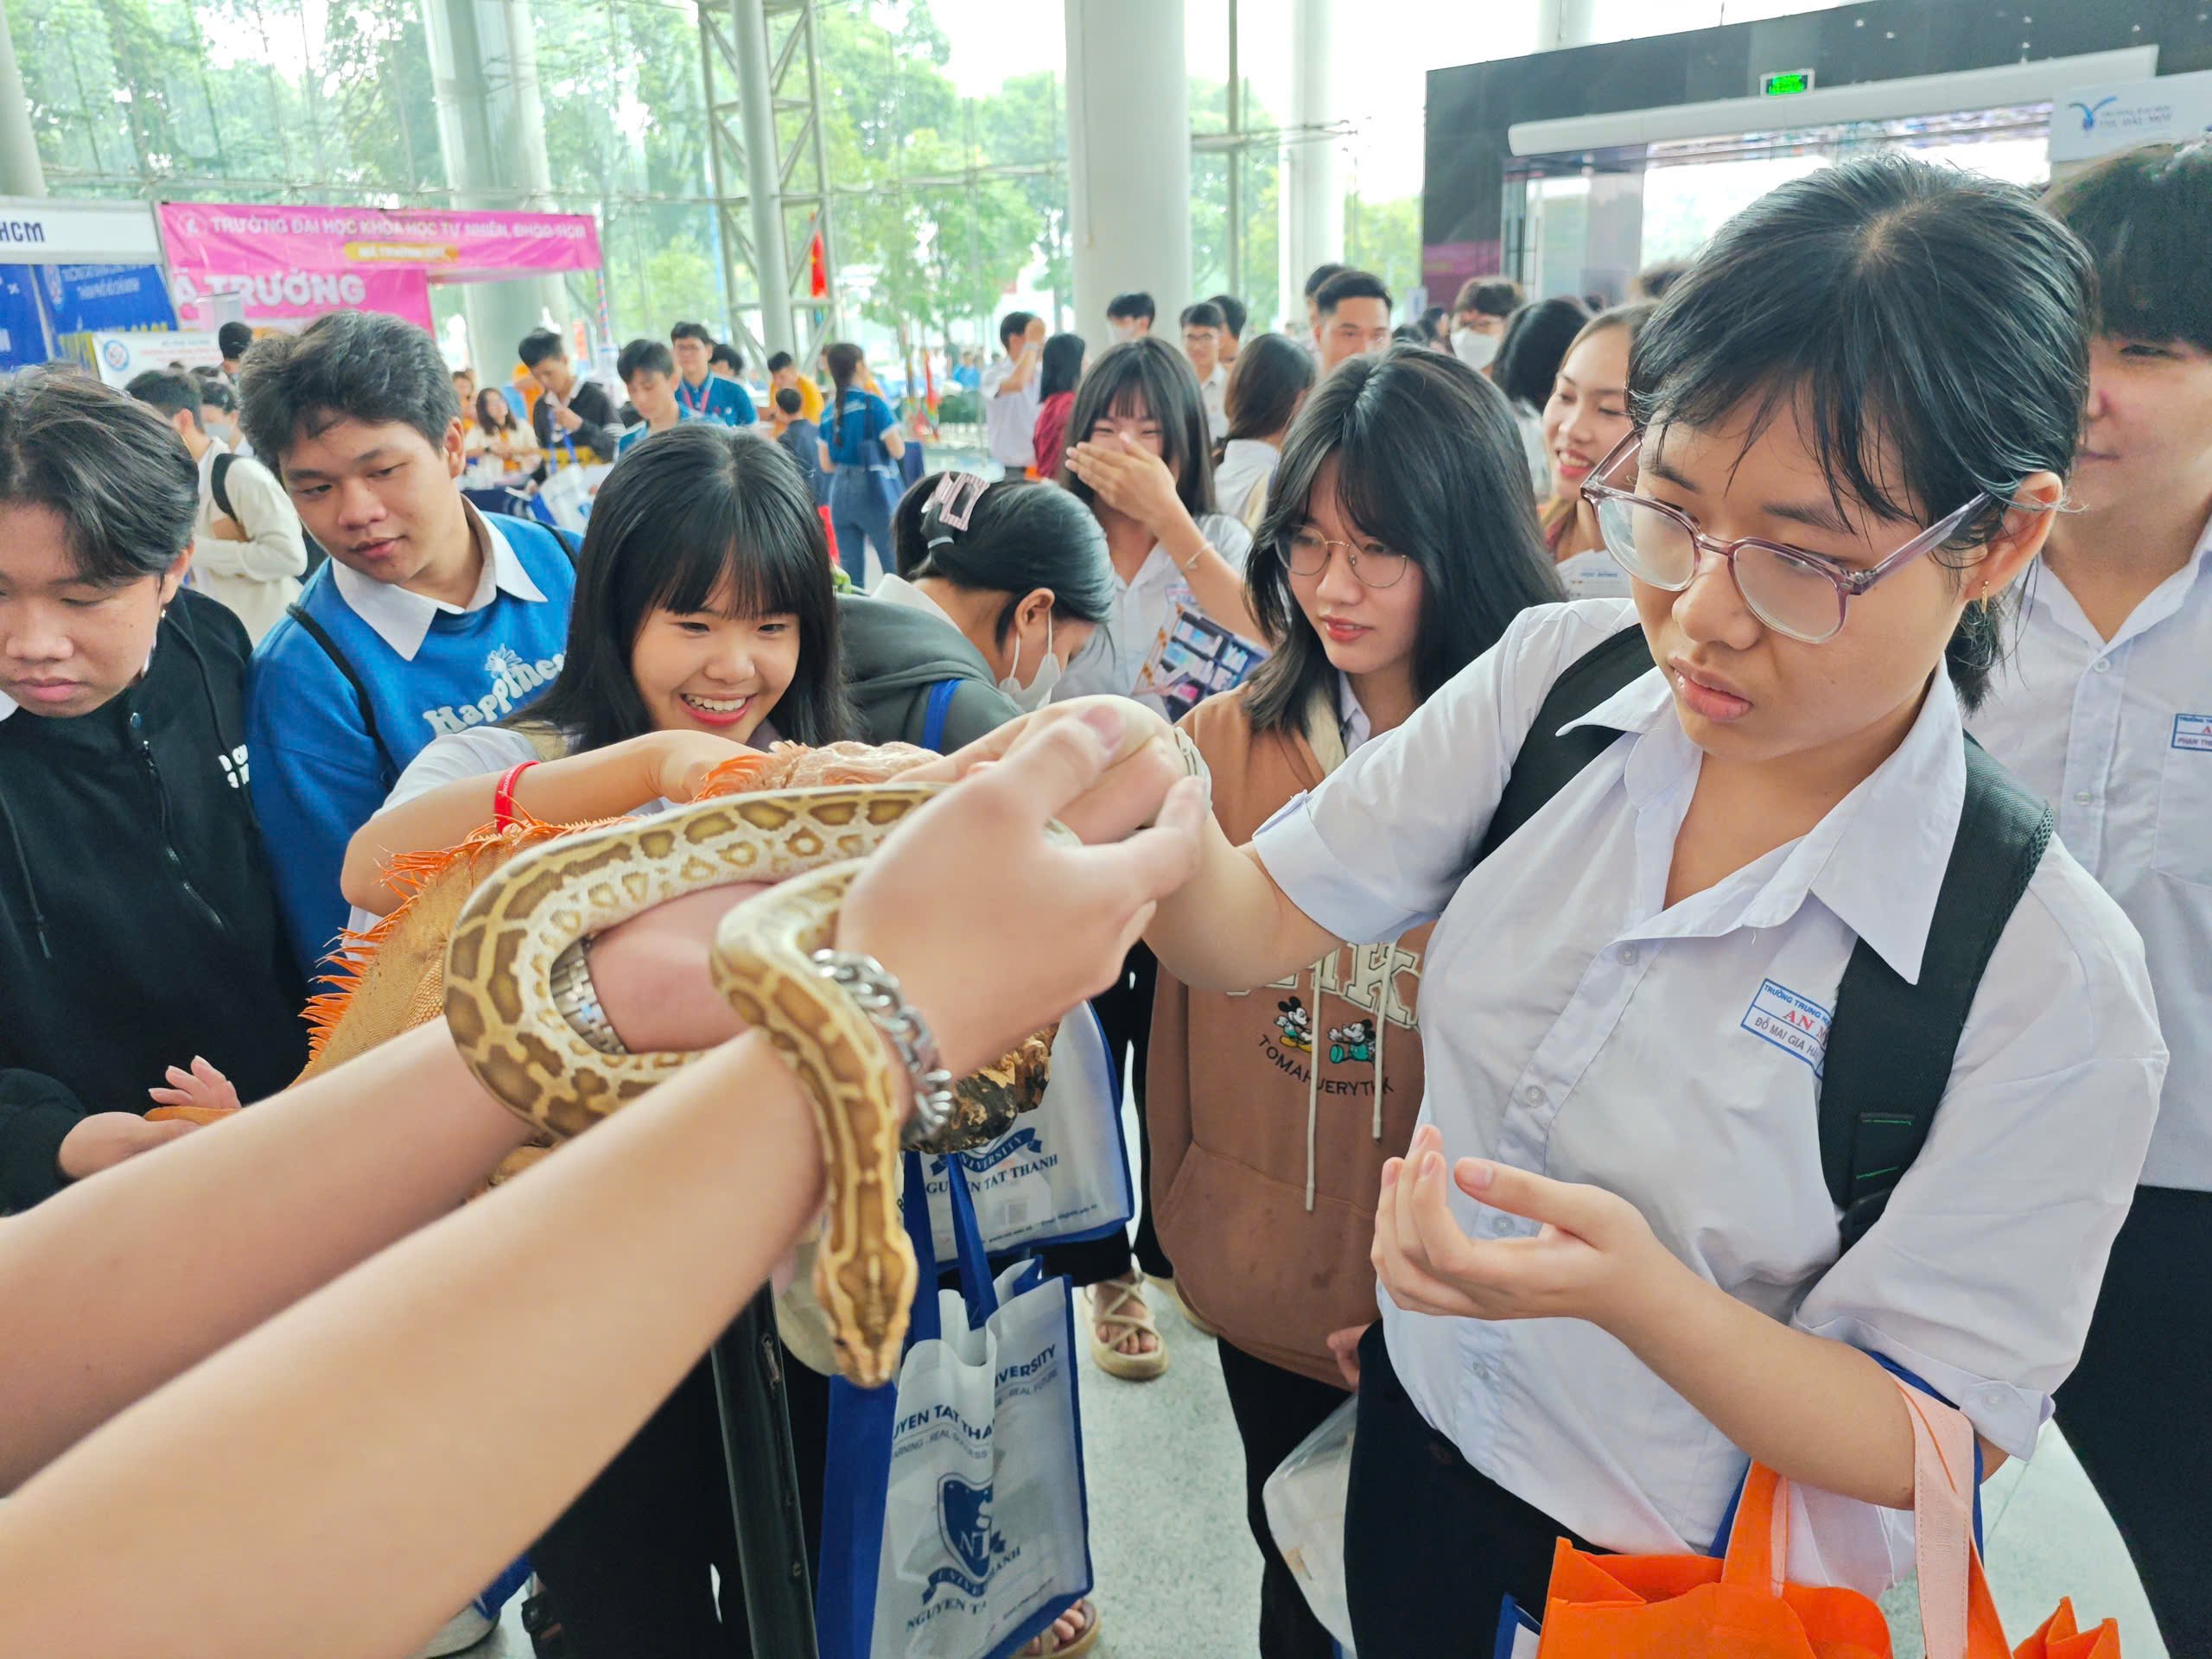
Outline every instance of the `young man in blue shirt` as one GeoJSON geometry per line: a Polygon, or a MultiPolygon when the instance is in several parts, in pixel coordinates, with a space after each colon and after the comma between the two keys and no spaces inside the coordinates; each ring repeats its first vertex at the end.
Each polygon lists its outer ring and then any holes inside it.
{"type": "Polygon", "coordinates": [[[678,375],[674,391],[688,417],[713,419],[730,427],[755,424],[758,416],[750,393],[741,381],[709,372],[715,343],[703,323],[684,321],[675,324],[671,332],[671,346],[678,375]]]}
{"type": "Polygon", "coordinates": [[[320,962],[348,917],[339,877],[350,836],[378,810],[404,766],[436,735],[501,719],[532,699],[563,661],[575,575],[571,544],[527,518],[480,516],[455,486],[464,464],[462,422],[447,367],[428,333],[393,317],[367,313],[334,313],[295,337],[276,336],[257,345],[245,371],[243,422],[258,454],[277,471],[307,529],[331,556],[255,652],[248,696],[248,738],[255,759],[251,784],[293,944],[303,964],[320,962]]]}

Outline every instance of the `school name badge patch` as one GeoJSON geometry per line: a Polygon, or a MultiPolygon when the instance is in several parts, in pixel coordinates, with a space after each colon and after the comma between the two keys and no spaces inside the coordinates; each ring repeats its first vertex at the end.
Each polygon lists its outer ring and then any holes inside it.
{"type": "Polygon", "coordinates": [[[2183,713],[2175,716],[2171,747],[2176,749],[2212,753],[2212,715],[2183,713]]]}
{"type": "Polygon", "coordinates": [[[1770,979],[1764,980],[1741,1023],[1741,1028],[1802,1059],[1820,1077],[1823,1071],[1826,1046],[1833,1011],[1770,979]]]}

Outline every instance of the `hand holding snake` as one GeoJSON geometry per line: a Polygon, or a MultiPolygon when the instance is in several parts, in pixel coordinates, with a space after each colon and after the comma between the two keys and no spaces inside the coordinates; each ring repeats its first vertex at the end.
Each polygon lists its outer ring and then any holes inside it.
{"type": "MultiPolygon", "coordinates": [[[[874,958],[889,969],[936,1037],[946,1069],[961,1076],[1107,983],[1160,899],[1189,875],[1203,806],[1195,791],[1123,791],[1087,830],[1101,841],[1157,818],[1156,829],[1092,849],[1049,834],[1052,817],[1096,784],[1118,720],[1059,721],[1013,760],[949,792],[907,783],[772,793],[720,801],[556,842],[515,861],[476,893],[454,928],[446,972],[448,1018],[462,1055],[492,1090],[543,1129],[570,1135],[682,1066],[688,1054],[599,1054],[547,1009],[550,965],[579,937],[619,938],[621,924],[664,901],[747,880],[781,881],[721,919],[711,958],[716,982],[746,1022],[766,1029],[816,1104],[829,1180],[829,1223],[814,1280],[848,1375],[873,1386],[895,1373],[914,1272],[892,1186],[907,1087],[858,1005],[824,985],[809,957],[825,946],[874,958]],[[868,859],[896,826],[892,851],[868,859]]],[[[620,1033],[625,1013],[619,1001],[607,1011],[620,1033]]]]}

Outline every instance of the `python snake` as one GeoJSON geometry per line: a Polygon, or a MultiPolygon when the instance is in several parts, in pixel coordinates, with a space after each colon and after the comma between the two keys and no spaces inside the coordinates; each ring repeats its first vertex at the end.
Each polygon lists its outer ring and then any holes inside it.
{"type": "Polygon", "coordinates": [[[828,1318],[839,1370],[861,1387],[877,1387],[896,1376],[918,1270],[900,1215],[898,1176],[903,1101],[873,1025],[850,1001],[822,981],[809,957],[832,940],[841,900],[859,866],[906,817],[944,787],[894,781],[731,796],[560,839],[512,861],[475,892],[453,929],[445,971],[446,1015],[460,1055],[489,1090],[542,1132],[569,1139],[684,1067],[695,1056],[681,1052],[607,1054],[593,1048],[555,1007],[549,980],[562,950],[664,902],[741,881],[781,883],[734,906],[719,926],[710,957],[715,981],[745,1023],[765,1030],[801,1081],[815,1110],[827,1175],[827,1220],[814,1268],[814,1290],[828,1318]]]}

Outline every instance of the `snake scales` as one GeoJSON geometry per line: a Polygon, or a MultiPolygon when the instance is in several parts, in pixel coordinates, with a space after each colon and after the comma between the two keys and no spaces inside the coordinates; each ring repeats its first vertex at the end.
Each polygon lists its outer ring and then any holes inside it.
{"type": "Polygon", "coordinates": [[[555,1007],[549,986],[554,960],[565,948],[671,899],[738,881],[780,883],[734,906],[720,925],[710,959],[715,982],[742,1020],[766,1031],[804,1084],[816,1112],[827,1175],[827,1214],[812,1285],[829,1321],[839,1370],[861,1386],[879,1386],[896,1375],[918,1269],[901,1218],[897,1178],[902,1109],[874,1027],[847,997],[826,988],[808,957],[831,941],[842,899],[859,865],[902,820],[942,786],[893,782],[761,792],[719,799],[556,840],[508,863],[475,892],[454,926],[444,972],[447,1018],[461,1056],[490,1090],[543,1133],[568,1139],[683,1068],[694,1057],[682,1053],[606,1054],[590,1046],[555,1007]]]}

